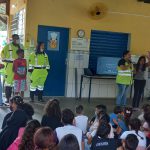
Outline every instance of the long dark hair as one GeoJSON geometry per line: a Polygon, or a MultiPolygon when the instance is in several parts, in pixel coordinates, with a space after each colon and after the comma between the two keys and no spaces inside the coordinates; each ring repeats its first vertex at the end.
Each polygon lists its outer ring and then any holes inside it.
{"type": "Polygon", "coordinates": [[[33,138],[34,134],[38,128],[40,128],[41,125],[40,124],[38,120],[32,120],[28,122],[25,128],[24,134],[23,134],[21,142],[19,146],[19,150],[34,150],[35,146],[34,145],[33,138]]]}
{"type": "Polygon", "coordinates": [[[111,130],[111,127],[108,122],[104,121],[105,120],[101,120],[100,119],[99,124],[96,135],[102,138],[107,138],[111,130]]]}
{"type": "MultiPolygon", "coordinates": [[[[44,42],[38,42],[36,49],[36,53],[35,51],[36,55],[38,54],[41,54],[40,48],[43,43],[44,45],[44,42]]],[[[42,54],[45,54],[45,52],[42,52],[42,54]]]]}
{"type": "Polygon", "coordinates": [[[59,104],[59,101],[56,99],[51,99],[53,100],[49,100],[45,106],[44,111],[44,115],[51,117],[56,117],[60,122],[61,120],[61,112],[59,104]]]}
{"type": "Polygon", "coordinates": [[[139,132],[141,125],[141,121],[137,118],[133,118],[135,119],[131,119],[129,123],[129,125],[130,125],[132,130],[135,130],[137,136],[139,136],[143,141],[144,138],[138,134],[138,130],[139,132]]]}
{"type": "Polygon", "coordinates": [[[138,72],[139,71],[140,63],[141,60],[144,59],[144,63],[145,62],[143,66],[142,67],[142,71],[145,71],[146,69],[146,60],[145,56],[141,56],[138,60],[137,64],[136,65],[136,71],[138,72]]]}

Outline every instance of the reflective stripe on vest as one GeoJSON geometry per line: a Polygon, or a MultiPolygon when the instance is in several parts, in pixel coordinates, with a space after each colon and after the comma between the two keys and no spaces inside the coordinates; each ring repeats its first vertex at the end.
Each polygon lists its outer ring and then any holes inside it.
{"type": "Polygon", "coordinates": [[[9,44],[9,56],[10,54],[9,59],[12,59],[12,50],[13,52],[11,44],[9,44]]]}
{"type": "Polygon", "coordinates": [[[118,75],[121,76],[131,76],[131,70],[118,70],[118,75]]]}

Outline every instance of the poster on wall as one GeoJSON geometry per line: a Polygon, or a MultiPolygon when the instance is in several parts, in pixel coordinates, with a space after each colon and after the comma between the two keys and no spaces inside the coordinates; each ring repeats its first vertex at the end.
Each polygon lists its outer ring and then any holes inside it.
{"type": "Polygon", "coordinates": [[[58,51],[59,51],[59,44],[60,36],[60,32],[50,31],[48,31],[48,39],[47,50],[58,51]]]}
{"type": "Polygon", "coordinates": [[[71,50],[81,50],[88,51],[89,49],[89,40],[86,38],[72,38],[71,41],[71,50]]]}

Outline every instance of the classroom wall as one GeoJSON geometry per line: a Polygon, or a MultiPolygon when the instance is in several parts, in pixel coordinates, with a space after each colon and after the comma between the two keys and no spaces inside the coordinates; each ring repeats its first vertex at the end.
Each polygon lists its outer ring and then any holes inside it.
{"type": "Polygon", "coordinates": [[[75,37],[77,30],[81,28],[86,31],[86,37],[90,38],[90,33],[91,29],[100,30],[131,33],[131,50],[133,54],[142,54],[146,52],[150,48],[150,44],[149,40],[150,36],[150,29],[149,31],[150,23],[150,5],[142,2],[138,2],[135,0],[78,0],[42,0],[44,1],[38,0],[28,0],[27,9],[26,40],[26,44],[28,44],[30,38],[34,38],[36,42],[37,36],[37,28],[39,24],[42,25],[56,26],[65,27],[71,28],[71,37],[75,37]],[[92,20],[88,15],[88,10],[90,6],[97,2],[101,2],[105,4],[108,8],[108,12],[105,17],[99,20],[92,20]]]}
{"type": "MultiPolygon", "coordinates": [[[[77,37],[77,29],[84,29],[86,34],[86,38],[90,39],[90,33],[92,29],[97,30],[102,30],[109,31],[131,33],[131,38],[130,49],[133,54],[141,55],[146,53],[150,46],[150,41],[149,43],[150,35],[150,29],[149,31],[150,23],[150,4],[145,4],[141,2],[137,2],[136,0],[60,0],[28,0],[27,3],[26,26],[26,46],[29,48],[30,42],[33,38],[36,43],[37,37],[37,33],[38,25],[56,26],[61,27],[65,27],[70,28],[70,37],[77,37]],[[94,4],[100,2],[104,3],[108,10],[104,18],[98,20],[94,20],[89,17],[88,11],[90,7],[94,4]]],[[[77,75],[78,94],[79,96],[80,80],[81,75],[83,72],[83,68],[88,67],[88,63],[89,55],[88,50],[84,52],[72,51],[71,52],[69,47],[68,60],[67,71],[66,94],[67,97],[75,97],[75,68],[77,68],[78,76],[77,75]],[[77,55],[83,55],[83,59],[80,61],[75,59],[77,55]]],[[[115,80],[92,80],[92,88],[91,97],[116,97],[117,90],[115,80]]],[[[83,93],[83,97],[87,97],[88,95],[89,80],[84,80],[82,89],[83,93]]]]}

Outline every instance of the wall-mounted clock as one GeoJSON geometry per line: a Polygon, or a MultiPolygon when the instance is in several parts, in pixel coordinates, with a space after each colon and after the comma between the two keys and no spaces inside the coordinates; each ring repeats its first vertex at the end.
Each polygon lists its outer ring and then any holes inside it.
{"type": "Polygon", "coordinates": [[[79,38],[83,38],[85,35],[85,31],[83,29],[79,29],[77,32],[77,34],[79,38]]]}

